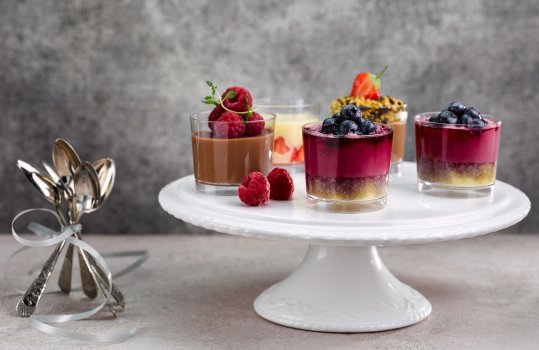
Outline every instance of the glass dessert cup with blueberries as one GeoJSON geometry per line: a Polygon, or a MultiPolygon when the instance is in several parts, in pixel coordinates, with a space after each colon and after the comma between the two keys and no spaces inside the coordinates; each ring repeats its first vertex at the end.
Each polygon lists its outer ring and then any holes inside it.
{"type": "Polygon", "coordinates": [[[303,137],[305,152],[305,164],[306,186],[308,197],[308,203],[311,208],[334,212],[366,212],[379,210],[385,207],[387,197],[393,133],[392,128],[388,125],[366,121],[357,128],[353,127],[348,132],[350,121],[342,121],[334,132],[327,131],[329,117],[323,122],[310,123],[303,126],[303,137]],[[363,130],[371,128],[370,132],[362,133],[356,129],[363,130]]]}
{"type": "Polygon", "coordinates": [[[263,115],[267,113],[271,113],[276,115],[274,134],[273,161],[274,166],[282,167],[292,172],[296,172],[303,171],[304,159],[304,151],[302,135],[302,126],[307,123],[318,121],[320,118],[320,107],[319,103],[312,103],[308,102],[303,99],[285,98],[262,98],[256,100],[257,102],[254,108],[257,112],[263,115]]]}
{"type": "Polygon", "coordinates": [[[450,113],[446,110],[441,112],[430,112],[420,114],[414,117],[415,126],[418,190],[440,196],[460,198],[489,196],[492,192],[496,176],[496,170],[501,129],[501,123],[490,116],[482,116],[474,110],[472,110],[473,117],[467,113],[460,115],[456,113],[450,113]]]}
{"type": "Polygon", "coordinates": [[[272,150],[276,115],[267,113],[263,116],[264,120],[248,121],[243,121],[241,126],[237,121],[208,121],[210,112],[204,112],[190,116],[193,163],[197,191],[225,195],[233,195],[237,194],[237,188],[244,176],[253,171],[259,171],[267,175],[272,168],[272,150]]]}
{"type": "Polygon", "coordinates": [[[406,132],[406,125],[408,117],[407,104],[403,101],[390,96],[382,96],[375,100],[372,100],[361,97],[348,96],[334,101],[331,106],[334,112],[340,105],[347,104],[352,104],[357,106],[361,111],[364,118],[371,121],[386,124],[391,126],[393,130],[393,139],[391,159],[391,174],[401,174],[402,163],[404,155],[406,132]]]}

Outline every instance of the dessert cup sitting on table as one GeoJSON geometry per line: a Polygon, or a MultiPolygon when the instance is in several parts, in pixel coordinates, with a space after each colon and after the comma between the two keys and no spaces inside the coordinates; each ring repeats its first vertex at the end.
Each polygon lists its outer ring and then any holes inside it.
{"type": "Polygon", "coordinates": [[[211,111],[196,114],[190,117],[194,172],[198,191],[220,194],[234,195],[244,176],[256,171],[266,174],[272,169],[271,164],[275,115],[267,113],[263,116],[252,109],[253,101],[250,92],[242,87],[230,87],[220,96],[217,92],[217,86],[210,82],[206,82],[212,90],[212,94],[205,97],[203,102],[215,106],[211,111]]]}
{"type": "Polygon", "coordinates": [[[444,111],[423,113],[414,117],[415,128],[418,188],[421,192],[435,191],[448,196],[463,195],[478,196],[491,194],[496,176],[496,170],[501,129],[501,122],[490,116],[482,115],[472,107],[467,107],[459,102],[453,102],[444,111]]]}
{"type": "Polygon", "coordinates": [[[344,106],[350,104],[357,106],[361,111],[364,118],[372,121],[390,125],[393,130],[393,139],[391,159],[391,173],[400,174],[402,161],[404,156],[404,152],[406,129],[406,123],[408,115],[407,108],[407,104],[401,100],[391,96],[380,96],[381,84],[381,78],[385,73],[388,67],[386,66],[380,73],[376,74],[365,72],[361,72],[356,77],[350,95],[338,98],[330,103],[331,113],[336,113],[344,106]]]}
{"type": "Polygon", "coordinates": [[[303,139],[305,154],[305,166],[306,186],[309,206],[316,209],[335,212],[362,212],[379,210],[385,207],[388,188],[388,181],[390,166],[393,131],[390,126],[370,121],[363,118],[360,109],[353,105],[346,105],[338,112],[321,122],[310,123],[303,126],[303,139]]]}

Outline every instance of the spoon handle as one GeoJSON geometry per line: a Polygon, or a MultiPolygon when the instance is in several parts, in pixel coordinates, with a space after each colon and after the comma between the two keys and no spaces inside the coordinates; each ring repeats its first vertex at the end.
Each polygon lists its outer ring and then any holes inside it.
{"type": "Polygon", "coordinates": [[[92,272],[89,270],[90,268],[84,258],[83,253],[80,248],[78,251],[80,271],[83,291],[86,296],[93,299],[97,297],[97,288],[96,281],[93,276],[92,272]]]}
{"type": "MultiPolygon", "coordinates": [[[[107,276],[105,273],[95,261],[92,256],[88,256],[88,259],[93,268],[96,272],[100,283],[107,289],[109,285],[107,276]]],[[[119,288],[113,282],[111,286],[111,295],[117,302],[119,306],[124,307],[125,305],[125,298],[123,294],[119,288]]]]}
{"type": "Polygon", "coordinates": [[[72,274],[72,266],[74,250],[74,246],[71,244],[69,244],[65,256],[63,264],[61,270],[58,282],[59,287],[64,293],[69,294],[71,290],[72,274]]]}
{"type": "Polygon", "coordinates": [[[17,314],[21,317],[28,317],[33,314],[45,289],[47,283],[51,275],[60,254],[67,241],[61,241],[56,247],[48,259],[43,266],[42,269],[37,277],[30,286],[17,305],[16,310],[17,314]]]}

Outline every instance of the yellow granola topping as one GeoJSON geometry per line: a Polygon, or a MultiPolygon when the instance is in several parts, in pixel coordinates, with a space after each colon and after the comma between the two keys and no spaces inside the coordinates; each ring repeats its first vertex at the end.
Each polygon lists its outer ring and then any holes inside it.
{"type": "Polygon", "coordinates": [[[361,109],[363,117],[370,120],[387,124],[397,122],[401,121],[398,112],[406,111],[406,103],[402,100],[389,96],[382,96],[377,100],[373,100],[362,97],[348,96],[342,97],[332,101],[330,105],[331,113],[334,114],[340,111],[345,106],[349,104],[356,105],[361,109]]]}

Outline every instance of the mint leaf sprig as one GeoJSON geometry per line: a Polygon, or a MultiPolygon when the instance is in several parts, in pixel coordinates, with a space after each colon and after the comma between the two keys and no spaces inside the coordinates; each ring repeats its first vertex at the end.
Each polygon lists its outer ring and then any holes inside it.
{"type": "Polygon", "coordinates": [[[252,107],[249,103],[247,96],[245,96],[245,100],[247,108],[247,111],[239,112],[231,110],[224,106],[223,102],[227,99],[232,99],[237,96],[237,91],[228,91],[224,97],[225,98],[221,98],[216,85],[210,81],[206,81],[206,84],[210,87],[212,91],[210,95],[205,96],[202,102],[206,104],[219,105],[227,111],[235,113],[240,114],[245,121],[254,113],[252,107]]]}

